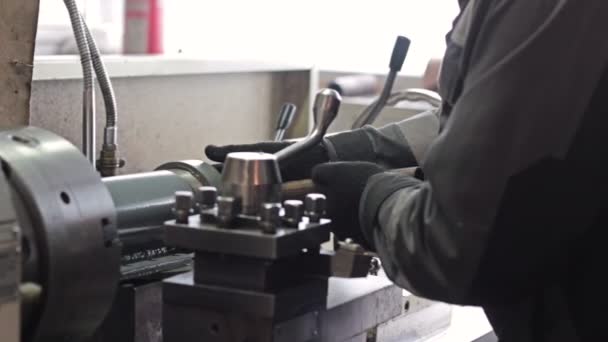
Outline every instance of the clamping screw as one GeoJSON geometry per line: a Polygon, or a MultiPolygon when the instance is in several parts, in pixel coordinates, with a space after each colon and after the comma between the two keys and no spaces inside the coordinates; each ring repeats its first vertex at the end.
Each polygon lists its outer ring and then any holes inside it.
{"type": "Polygon", "coordinates": [[[192,192],[188,191],[177,191],[175,194],[175,199],[174,212],[176,219],[176,223],[186,224],[189,222],[189,218],[192,205],[193,196],[192,192]]]}
{"type": "Polygon", "coordinates": [[[206,209],[210,209],[216,206],[217,200],[217,189],[214,187],[208,186],[199,187],[197,194],[197,201],[201,209],[201,210],[206,209]]]}
{"type": "Polygon", "coordinates": [[[308,217],[311,223],[319,223],[321,218],[325,215],[326,205],[326,196],[322,194],[312,193],[314,194],[308,194],[305,199],[305,210],[304,215],[308,217]]]}
{"type": "Polygon", "coordinates": [[[221,196],[217,197],[218,213],[218,222],[220,226],[225,228],[229,228],[239,213],[240,207],[240,201],[234,197],[221,196]]]}
{"type": "Polygon", "coordinates": [[[286,200],[283,205],[284,209],[284,220],[288,226],[293,227],[298,227],[303,215],[304,203],[299,200],[286,200]]]}
{"type": "Polygon", "coordinates": [[[276,233],[276,230],[280,223],[280,212],[282,207],[280,203],[264,203],[261,208],[260,213],[260,219],[259,223],[262,230],[265,234],[272,234],[276,233]]]}
{"type": "Polygon", "coordinates": [[[214,187],[199,187],[197,194],[197,200],[200,218],[200,223],[210,223],[215,222],[215,215],[212,211],[215,207],[217,203],[217,189],[214,187]]]}

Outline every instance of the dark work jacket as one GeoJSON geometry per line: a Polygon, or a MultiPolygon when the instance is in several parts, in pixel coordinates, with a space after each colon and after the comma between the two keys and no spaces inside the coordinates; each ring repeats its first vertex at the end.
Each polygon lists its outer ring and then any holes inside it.
{"type": "Polygon", "coordinates": [[[394,173],[384,173],[371,177],[361,201],[360,214],[364,236],[377,251],[387,275],[397,284],[420,296],[455,304],[482,306],[501,341],[608,341],[608,330],[602,327],[608,302],[604,294],[604,244],[608,239],[608,145],[604,140],[608,131],[608,0],[473,0],[462,2],[462,11],[448,37],[448,45],[440,78],[440,92],[444,103],[437,115],[421,115],[429,134],[411,128],[413,119],[378,129],[368,127],[357,132],[330,138],[329,149],[335,160],[345,149],[341,140],[350,143],[355,133],[368,142],[368,159],[397,167],[420,164],[426,179],[421,180],[394,173]]]}

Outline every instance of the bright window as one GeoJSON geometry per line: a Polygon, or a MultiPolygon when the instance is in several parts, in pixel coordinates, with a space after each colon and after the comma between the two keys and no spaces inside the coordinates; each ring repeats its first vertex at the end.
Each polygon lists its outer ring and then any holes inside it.
{"type": "Polygon", "coordinates": [[[183,51],[184,53],[200,55],[210,59],[251,59],[313,64],[323,69],[354,71],[386,71],[391,50],[397,35],[404,35],[413,40],[403,72],[418,74],[422,73],[429,58],[441,56],[445,48],[445,36],[458,12],[457,0],[378,0],[372,1],[348,0],[263,0],[259,1],[241,0],[202,1],[197,0],[165,0],[166,47],[169,52],[183,51]]]}
{"type": "MultiPolygon", "coordinates": [[[[457,0],[377,0],[373,1],[351,0],[214,0],[164,0],[165,53],[170,54],[182,53],[208,59],[257,60],[310,65],[314,65],[321,69],[339,71],[385,72],[392,47],[397,35],[404,35],[411,39],[412,43],[403,73],[422,74],[428,60],[433,57],[441,57],[445,48],[445,36],[458,12],[457,0]]],[[[96,37],[100,37],[100,48],[105,52],[115,53],[120,51],[123,24],[124,0],[80,0],[81,6],[96,37]]],[[[42,0],[41,4],[38,49],[41,53],[73,53],[76,46],[64,46],[73,41],[67,15],[62,0],[42,0]]]]}

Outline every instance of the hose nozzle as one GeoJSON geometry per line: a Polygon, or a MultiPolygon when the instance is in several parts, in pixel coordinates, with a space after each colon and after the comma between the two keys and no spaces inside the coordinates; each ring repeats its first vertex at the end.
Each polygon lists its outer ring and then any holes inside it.
{"type": "Polygon", "coordinates": [[[109,177],[118,175],[118,172],[120,168],[124,167],[125,161],[119,157],[120,155],[117,142],[117,130],[115,126],[104,128],[104,143],[101,149],[99,158],[96,165],[102,177],[109,177]]]}

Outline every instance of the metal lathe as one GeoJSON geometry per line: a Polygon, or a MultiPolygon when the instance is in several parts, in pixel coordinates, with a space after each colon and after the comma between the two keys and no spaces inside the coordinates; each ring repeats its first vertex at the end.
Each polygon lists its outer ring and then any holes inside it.
{"type": "Polygon", "coordinates": [[[244,341],[415,341],[438,332],[449,324],[450,307],[406,294],[382,275],[381,266],[373,256],[351,241],[330,241],[330,220],[324,217],[325,196],[303,189],[297,189],[281,181],[279,165],[321,139],[338,111],[341,96],[326,88],[317,94],[314,105],[316,127],[311,135],[276,155],[257,153],[234,153],[229,155],[220,173],[217,168],[199,160],[169,162],[148,173],[135,174],[102,178],[77,148],[53,133],[34,127],[17,128],[0,132],[0,193],[2,197],[0,235],[0,320],[3,330],[11,328],[21,332],[20,341],[135,341],[139,342],[244,341]]]}
{"type": "MultiPolygon", "coordinates": [[[[316,94],[313,106],[314,127],[306,138],[275,154],[232,153],[220,168],[199,159],[168,161],[148,172],[116,175],[123,164],[117,142],[116,105],[111,83],[93,40],[73,0],[65,0],[81,55],[84,79],[83,108],[83,145],[81,150],[54,132],[31,126],[0,129],[0,342],[303,342],[307,341],[354,342],[422,341],[446,329],[450,323],[451,306],[412,296],[394,285],[384,276],[379,259],[348,239],[336,242],[330,232],[332,221],[326,217],[324,195],[316,192],[310,181],[283,182],[279,167],[321,141],[338,113],[342,97],[334,90],[324,89],[316,94]],[[104,97],[107,119],[99,159],[95,160],[94,72],[104,97]]],[[[295,109],[287,105],[277,129],[277,139],[281,139],[295,109]]],[[[373,120],[385,103],[377,102],[364,120],[373,120]]],[[[399,70],[406,51],[401,50],[395,64],[399,70]]],[[[20,76],[26,62],[14,67],[20,76]]]]}

